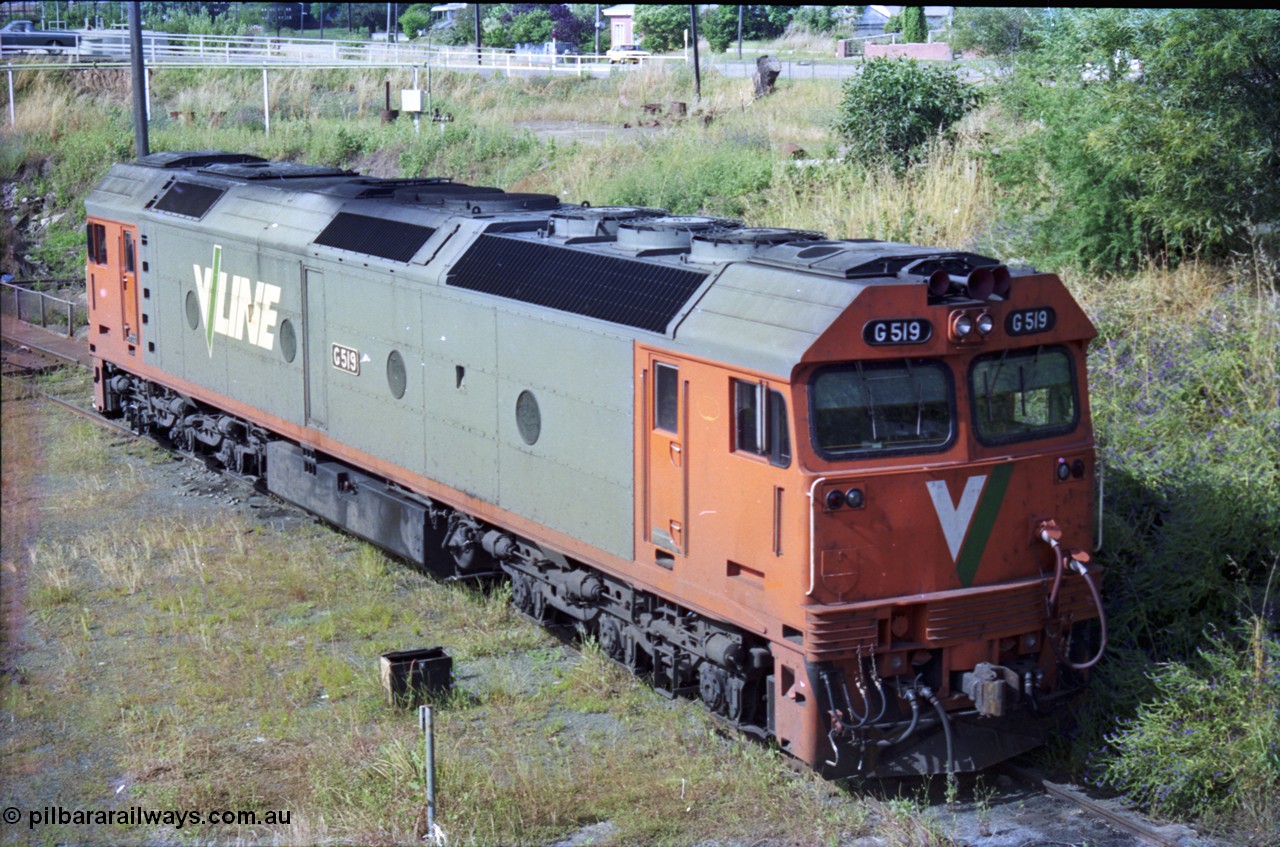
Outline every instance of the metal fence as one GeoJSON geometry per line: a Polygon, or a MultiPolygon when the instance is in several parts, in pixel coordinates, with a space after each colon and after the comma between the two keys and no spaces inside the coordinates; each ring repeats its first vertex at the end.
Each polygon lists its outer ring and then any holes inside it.
{"type": "MultiPolygon", "coordinates": [[[[606,55],[559,53],[553,50],[543,53],[505,49],[446,46],[418,42],[334,40],[256,36],[228,36],[145,33],[141,39],[145,60],[151,66],[307,66],[330,67],[337,65],[383,66],[430,65],[443,68],[483,69],[509,72],[527,70],[579,74],[608,69],[610,63],[606,55]]],[[[130,55],[127,33],[116,31],[82,33],[76,46],[67,48],[47,47],[33,51],[65,61],[103,65],[126,64],[130,55]]],[[[641,62],[685,62],[685,57],[640,57],[641,62]]],[[[0,46],[0,55],[9,58],[33,50],[0,46]]]]}
{"type": "Polygon", "coordinates": [[[70,337],[81,327],[88,324],[87,307],[38,289],[34,286],[64,283],[83,283],[79,279],[28,281],[30,282],[0,282],[0,313],[12,316],[24,322],[70,337]]]}

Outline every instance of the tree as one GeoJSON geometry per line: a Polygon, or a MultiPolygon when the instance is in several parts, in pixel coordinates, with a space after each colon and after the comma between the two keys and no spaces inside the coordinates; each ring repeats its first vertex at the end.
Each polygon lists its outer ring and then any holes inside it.
{"type": "Polygon", "coordinates": [[[795,9],[791,22],[793,26],[816,33],[828,33],[834,31],[840,23],[838,15],[838,7],[827,6],[803,6],[795,9]]]}
{"type": "Polygon", "coordinates": [[[1005,61],[1010,61],[1015,53],[1022,49],[1034,49],[1039,43],[1038,31],[1044,18],[1043,9],[1026,7],[965,7],[957,7],[948,38],[953,49],[958,52],[973,51],[1005,61]]]}
{"type": "Polygon", "coordinates": [[[902,32],[904,43],[922,43],[928,41],[928,26],[923,7],[911,6],[904,6],[902,12],[902,32]]]}
{"type": "Polygon", "coordinates": [[[550,41],[553,24],[549,12],[544,8],[528,8],[512,13],[507,24],[507,38],[512,45],[523,44],[544,44],[550,41]]]}
{"type": "Polygon", "coordinates": [[[923,145],[940,134],[945,134],[955,122],[979,102],[977,88],[964,82],[950,69],[922,65],[914,60],[877,58],[864,63],[861,73],[845,82],[840,110],[835,129],[847,145],[852,156],[865,162],[887,160],[904,167],[917,158],[923,145]]]}
{"type": "Polygon", "coordinates": [[[586,48],[588,39],[593,38],[594,29],[591,21],[578,15],[567,4],[552,4],[548,10],[553,23],[551,35],[556,41],[567,43],[586,48]]]}
{"type": "Polygon", "coordinates": [[[399,22],[402,31],[411,38],[424,34],[432,28],[431,3],[414,3],[400,15],[399,22]]]}
{"type": "Polygon", "coordinates": [[[733,5],[719,5],[702,14],[699,20],[699,34],[707,39],[710,49],[714,52],[726,52],[736,43],[738,30],[738,7],[733,5]]]}
{"type": "Polygon", "coordinates": [[[1100,269],[1126,268],[1150,257],[1174,259],[1189,255],[1216,257],[1249,247],[1250,225],[1280,221],[1280,38],[1280,10],[1146,9],[1060,10],[1040,49],[1021,55],[1003,99],[1040,128],[994,157],[997,177],[1020,191],[1020,205],[1035,223],[1033,248],[1060,263],[1100,269]]]}
{"type": "Polygon", "coordinates": [[[642,37],[644,49],[657,54],[682,48],[684,44],[684,34],[690,25],[689,7],[680,5],[636,5],[635,22],[636,32],[642,37]]]}

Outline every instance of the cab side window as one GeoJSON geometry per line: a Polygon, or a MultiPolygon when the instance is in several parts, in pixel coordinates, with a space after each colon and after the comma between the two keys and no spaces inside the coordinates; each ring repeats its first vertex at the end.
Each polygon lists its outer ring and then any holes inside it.
{"type": "Polygon", "coordinates": [[[89,223],[86,227],[87,249],[89,261],[97,265],[108,265],[107,242],[105,226],[101,224],[89,223]]]}
{"type": "Polygon", "coordinates": [[[771,464],[780,467],[788,467],[791,459],[791,452],[785,399],[780,392],[769,389],[762,383],[731,379],[734,412],[733,419],[733,449],[738,452],[744,452],[767,458],[771,464]]]}
{"type": "Polygon", "coordinates": [[[676,367],[658,363],[655,368],[654,428],[674,433],[679,432],[679,411],[678,407],[679,387],[679,373],[676,367]]]}

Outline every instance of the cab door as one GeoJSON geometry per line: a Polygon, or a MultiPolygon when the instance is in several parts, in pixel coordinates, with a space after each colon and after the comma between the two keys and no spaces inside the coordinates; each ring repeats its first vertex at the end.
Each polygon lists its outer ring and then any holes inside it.
{"type": "Polygon", "coordinates": [[[688,424],[688,382],[676,360],[650,353],[644,375],[646,412],[645,457],[645,540],[653,545],[656,562],[671,567],[675,556],[686,556],[688,547],[688,493],[689,463],[687,434],[688,424]]]}
{"type": "Polygon", "coordinates": [[[136,229],[129,227],[122,227],[119,234],[121,263],[120,269],[121,319],[122,336],[129,345],[131,349],[139,343],[139,305],[137,285],[138,281],[137,268],[137,244],[136,229]]]}
{"type": "Polygon", "coordinates": [[[91,218],[86,224],[88,254],[86,267],[91,331],[89,342],[91,352],[100,358],[136,356],[140,338],[138,284],[138,239],[136,226],[91,218]]]}

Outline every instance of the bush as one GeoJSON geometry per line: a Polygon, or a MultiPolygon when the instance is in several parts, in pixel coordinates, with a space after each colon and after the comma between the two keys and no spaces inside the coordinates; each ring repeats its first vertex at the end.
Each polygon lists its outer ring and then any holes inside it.
{"type": "Polygon", "coordinates": [[[1280,10],[1175,9],[1165,10],[1064,10],[1046,30],[1041,47],[1022,56],[1002,98],[1038,129],[1001,153],[995,175],[1017,194],[1018,214],[1032,213],[1032,251],[1052,257],[1052,263],[1100,270],[1133,269],[1147,258],[1222,257],[1248,250],[1251,225],[1280,221],[1280,193],[1275,190],[1275,176],[1280,167],[1280,109],[1274,92],[1280,60],[1280,10]]]}
{"type": "Polygon", "coordinates": [[[922,43],[928,40],[928,29],[927,20],[922,6],[905,6],[902,11],[902,32],[904,43],[922,43]]]}
{"type": "Polygon", "coordinates": [[[983,55],[1007,61],[1019,50],[1036,47],[1038,43],[1038,28],[1043,18],[1043,10],[1038,8],[1018,7],[957,7],[948,39],[955,52],[975,51],[983,55]]]}
{"type": "Polygon", "coordinates": [[[867,162],[887,159],[905,166],[918,157],[925,143],[948,131],[952,125],[979,102],[978,89],[960,80],[952,70],[925,66],[914,60],[874,59],[863,65],[862,72],[846,81],[835,129],[846,144],[852,157],[867,162]]]}
{"type": "Polygon", "coordinates": [[[634,20],[637,34],[643,38],[643,46],[647,50],[656,54],[683,48],[684,31],[690,27],[690,15],[688,6],[670,5],[637,5],[634,20]]]}
{"type": "Polygon", "coordinates": [[[1117,789],[1141,807],[1159,816],[1199,820],[1248,834],[1256,844],[1275,844],[1280,832],[1280,641],[1268,632],[1264,619],[1257,615],[1248,623],[1243,644],[1213,636],[1191,661],[1163,664],[1151,676],[1159,695],[1108,738],[1109,748],[1094,777],[1102,784],[1117,789]]]}

